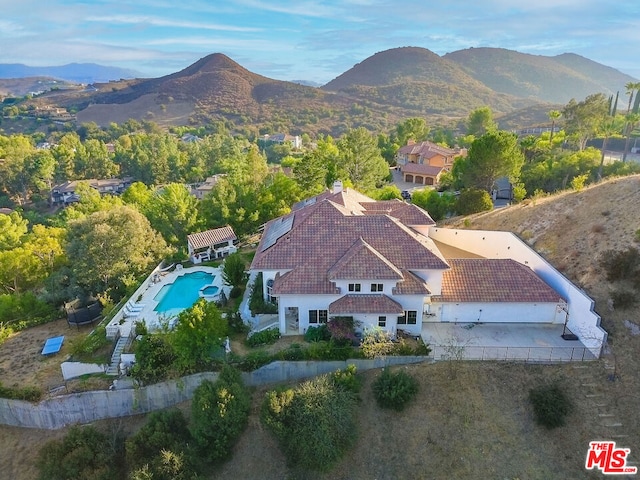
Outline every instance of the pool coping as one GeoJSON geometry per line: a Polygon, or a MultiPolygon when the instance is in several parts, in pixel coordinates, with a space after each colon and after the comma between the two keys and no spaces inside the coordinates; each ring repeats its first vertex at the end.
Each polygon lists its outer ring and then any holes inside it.
{"type": "MultiPolygon", "coordinates": [[[[156,268],[148,277],[107,325],[107,338],[113,339],[117,336],[129,337],[136,322],[144,321],[149,331],[157,331],[161,326],[162,321],[170,322],[176,315],[162,315],[154,310],[159,302],[154,299],[163,286],[174,283],[177,278],[189,273],[202,272],[213,274],[214,278],[213,282],[202,287],[213,286],[218,286],[218,295],[224,291],[228,298],[230,287],[224,284],[222,277],[222,267],[197,266],[182,268],[180,264],[170,272],[163,272],[160,268],[156,268]],[[145,305],[135,316],[126,316],[124,307],[129,304],[145,305]]],[[[201,297],[210,302],[216,298],[201,297]]]]}

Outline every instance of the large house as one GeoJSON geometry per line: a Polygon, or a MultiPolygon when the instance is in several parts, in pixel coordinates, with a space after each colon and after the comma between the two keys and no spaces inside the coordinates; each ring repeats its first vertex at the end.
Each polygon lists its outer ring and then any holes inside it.
{"type": "MultiPolygon", "coordinates": [[[[400,331],[413,335],[424,335],[426,326],[438,324],[485,324],[554,325],[561,330],[586,331],[580,324],[569,324],[569,297],[578,294],[571,283],[568,288],[556,270],[547,282],[528,265],[537,255],[514,236],[504,232],[475,233],[466,252],[454,239],[447,245],[433,239],[431,233],[436,227],[428,213],[417,206],[396,200],[375,201],[336,182],[333,189],[295,205],[290,214],[275,219],[267,223],[250,269],[251,278],[262,275],[264,299],[278,304],[278,321],[281,334],[299,334],[336,316],[352,316],[361,330],[379,326],[395,335],[400,331]],[[494,258],[473,253],[473,242],[498,251],[494,258]],[[485,241],[490,233],[502,234],[497,240],[485,241]]],[[[589,335],[600,338],[592,351],[597,352],[606,333],[598,328],[599,319],[596,314],[588,327],[589,335]]],[[[571,322],[586,321],[586,314],[571,322]]]]}
{"type": "Polygon", "coordinates": [[[443,172],[451,170],[456,157],[466,155],[466,149],[453,149],[441,146],[429,141],[425,141],[418,143],[410,139],[408,144],[400,148],[396,154],[396,163],[400,168],[405,182],[414,183],[424,185],[435,185],[439,182],[440,176],[443,172]]]}
{"type": "Polygon", "coordinates": [[[102,195],[110,194],[111,195],[119,195],[125,191],[132,183],[132,177],[124,177],[126,178],[93,179],[68,181],[53,187],[50,196],[50,201],[52,205],[66,205],[80,201],[79,195],[76,192],[79,183],[84,182],[96,190],[102,195]]]}

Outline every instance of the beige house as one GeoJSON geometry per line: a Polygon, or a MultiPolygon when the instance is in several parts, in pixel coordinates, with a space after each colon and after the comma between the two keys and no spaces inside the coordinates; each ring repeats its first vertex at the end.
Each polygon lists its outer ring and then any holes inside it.
{"type": "Polygon", "coordinates": [[[194,264],[198,264],[207,261],[225,257],[237,251],[237,247],[233,243],[238,240],[231,226],[226,226],[219,228],[213,229],[188,235],[187,238],[188,254],[190,259],[194,264]]]}
{"type": "Polygon", "coordinates": [[[405,182],[414,183],[421,185],[436,185],[439,181],[440,175],[445,171],[450,171],[453,165],[455,158],[459,156],[466,156],[467,152],[466,149],[453,149],[441,146],[431,142],[427,141],[416,143],[411,139],[408,144],[400,148],[396,155],[396,163],[400,168],[405,182]]]}

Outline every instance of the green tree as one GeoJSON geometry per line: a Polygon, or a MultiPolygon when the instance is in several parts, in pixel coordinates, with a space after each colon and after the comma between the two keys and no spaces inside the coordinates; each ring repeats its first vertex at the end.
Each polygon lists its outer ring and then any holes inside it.
{"type": "Polygon", "coordinates": [[[339,150],[332,137],[328,137],[319,139],[317,143],[317,148],[306,153],[298,164],[294,166],[293,171],[294,177],[301,189],[309,195],[314,195],[320,193],[328,186],[332,184],[334,180],[338,179],[338,175],[335,171],[335,167],[339,162],[339,150]]]}
{"type": "Polygon", "coordinates": [[[636,113],[628,113],[625,117],[625,121],[626,121],[624,133],[625,133],[625,144],[624,151],[622,159],[623,162],[626,162],[630,147],[631,134],[636,127],[640,121],[640,114],[636,113]]]}
{"type": "Polygon", "coordinates": [[[182,372],[191,373],[209,364],[214,353],[220,348],[228,331],[228,323],[216,305],[203,299],[199,299],[193,306],[180,312],[176,326],[169,338],[177,357],[175,363],[182,372]]]}
{"type": "Polygon", "coordinates": [[[242,380],[239,372],[229,365],[225,365],[219,376],[218,380],[214,383],[206,380],[195,390],[192,402],[191,414],[192,424],[191,431],[196,444],[196,448],[203,459],[212,463],[216,463],[226,459],[231,455],[232,448],[247,425],[251,404],[251,398],[242,380]]]}
{"type": "Polygon", "coordinates": [[[604,94],[598,94],[590,95],[580,102],[577,102],[573,99],[566,105],[562,112],[565,119],[565,129],[570,138],[574,141],[580,150],[584,150],[588,140],[594,137],[598,132],[602,124],[609,113],[609,109],[607,99],[604,94]]]}
{"type": "Polygon", "coordinates": [[[613,116],[609,117],[605,117],[601,123],[599,132],[603,137],[603,141],[601,151],[601,157],[598,172],[598,180],[602,180],[602,172],[604,163],[607,144],[610,137],[614,135],[619,134],[624,126],[624,118],[620,116],[613,116]]]}
{"type": "Polygon", "coordinates": [[[412,196],[412,203],[426,210],[434,221],[442,220],[455,211],[456,198],[453,194],[446,192],[440,193],[434,190],[425,190],[427,189],[415,191],[412,196]]]}
{"type": "Polygon", "coordinates": [[[188,446],[191,441],[191,436],[185,417],[179,409],[153,412],[148,417],[144,426],[136,433],[127,439],[125,444],[127,465],[130,471],[145,471],[155,480],[174,480],[178,478],[190,479],[194,473],[186,454],[188,453],[188,446]],[[180,468],[176,469],[166,468],[176,464],[171,461],[167,466],[166,455],[162,452],[170,452],[179,458],[180,468]]]}
{"type": "Polygon", "coordinates": [[[416,142],[419,142],[427,140],[430,130],[424,118],[415,117],[413,118],[409,118],[398,124],[395,130],[395,143],[400,146],[406,145],[410,139],[416,142]]]}
{"type": "Polygon", "coordinates": [[[195,230],[198,223],[197,199],[192,195],[184,184],[171,183],[157,190],[143,211],[146,215],[154,229],[160,233],[169,244],[177,247],[185,245],[187,235],[195,230]]]}
{"type": "Polygon", "coordinates": [[[493,204],[490,195],[486,190],[469,188],[471,189],[463,189],[458,198],[456,204],[456,212],[461,215],[467,215],[484,211],[488,211],[493,209],[493,204]]]}
{"type": "Polygon", "coordinates": [[[560,118],[562,114],[560,111],[556,110],[551,110],[548,112],[548,116],[552,123],[550,135],[550,141],[552,141],[554,136],[555,130],[556,121],[560,118]]]}
{"type": "Polygon", "coordinates": [[[223,268],[222,277],[227,284],[233,286],[240,286],[246,283],[245,262],[241,254],[237,252],[225,258],[223,268]]]}
{"type": "Polygon", "coordinates": [[[343,135],[338,142],[339,158],[340,164],[339,169],[343,171],[348,176],[343,180],[348,180],[353,184],[355,188],[365,191],[381,185],[384,179],[389,176],[389,168],[381,154],[377,144],[376,138],[371,135],[363,126],[358,128],[350,130],[343,135]]]}
{"type": "Polygon", "coordinates": [[[493,111],[487,106],[477,108],[469,113],[466,123],[467,135],[473,135],[475,138],[497,130],[497,125],[493,118],[493,111]]]}
{"type": "Polygon", "coordinates": [[[149,334],[144,336],[141,340],[136,343],[136,362],[132,368],[131,373],[134,378],[145,384],[152,384],[166,379],[170,372],[177,355],[169,341],[169,336],[166,334],[149,334]]]}
{"type": "Polygon", "coordinates": [[[109,480],[120,477],[118,453],[106,435],[91,426],[73,426],[61,440],[53,440],[45,444],[38,453],[37,465],[40,473],[39,478],[43,480],[109,480]]]}
{"type": "Polygon", "coordinates": [[[9,214],[0,214],[0,250],[10,250],[20,245],[23,237],[27,232],[28,221],[21,216],[18,212],[14,211],[9,214]]]}
{"type": "Polygon", "coordinates": [[[144,274],[170,251],[163,239],[151,227],[147,219],[136,210],[126,206],[119,206],[106,211],[99,211],[70,223],[68,233],[67,256],[73,260],[71,269],[75,282],[87,294],[97,294],[113,289],[123,295],[127,277],[136,278],[144,274]]]}
{"type": "Polygon", "coordinates": [[[505,131],[493,131],[478,138],[473,142],[466,158],[461,161],[465,164],[462,170],[461,177],[464,186],[478,188],[490,191],[493,187],[496,180],[501,177],[507,177],[513,183],[519,178],[521,169],[524,162],[524,156],[519,147],[516,135],[505,131]]]}

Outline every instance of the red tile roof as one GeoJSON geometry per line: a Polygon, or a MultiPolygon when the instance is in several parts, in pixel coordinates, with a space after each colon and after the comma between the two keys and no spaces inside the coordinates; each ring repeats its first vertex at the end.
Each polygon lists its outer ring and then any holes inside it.
{"type": "Polygon", "coordinates": [[[437,176],[443,171],[442,167],[433,166],[422,164],[412,163],[408,163],[401,166],[402,173],[415,174],[419,174],[431,176],[437,176]]]}
{"type": "Polygon", "coordinates": [[[231,240],[236,240],[237,238],[231,226],[226,226],[219,228],[192,234],[187,236],[188,243],[192,246],[193,249],[205,248],[213,245],[231,240]]]}
{"type": "Polygon", "coordinates": [[[416,205],[405,202],[397,199],[374,202],[360,202],[365,209],[362,214],[369,215],[373,215],[386,214],[397,219],[402,223],[409,226],[416,225],[435,225],[435,223],[426,211],[416,205]]]}
{"type": "Polygon", "coordinates": [[[403,271],[403,281],[399,282],[396,287],[392,291],[393,295],[429,295],[431,292],[428,286],[423,279],[409,271],[403,271]]]}
{"type": "Polygon", "coordinates": [[[449,259],[451,269],[443,273],[442,295],[432,297],[433,301],[446,302],[465,302],[556,303],[561,300],[561,295],[554,290],[535,274],[530,268],[511,259],[466,259],[449,259]]]}
{"type": "Polygon", "coordinates": [[[354,244],[327,272],[329,280],[335,280],[339,279],[346,280],[351,279],[355,280],[364,279],[392,279],[399,280],[403,278],[402,273],[379,253],[368,244],[360,237],[354,244]]]}
{"type": "Polygon", "coordinates": [[[456,155],[460,152],[457,150],[444,147],[428,141],[423,141],[423,142],[406,145],[400,148],[397,153],[400,155],[417,155],[424,158],[431,158],[436,155],[441,155],[447,157],[456,155]]]}
{"type": "MultiPolygon", "coordinates": [[[[448,265],[431,240],[413,230],[383,210],[370,208],[371,199],[351,190],[344,190],[335,194],[326,193],[294,209],[292,227],[269,246],[273,239],[269,232],[271,228],[276,228],[282,222],[276,219],[266,224],[265,231],[251,266],[251,270],[293,270],[280,278],[274,293],[329,293],[329,270],[345,268],[341,275],[348,271],[352,274],[365,275],[374,273],[383,276],[405,270],[420,270],[447,269],[448,265]],[[356,242],[361,240],[364,246],[351,252],[356,255],[363,261],[358,266],[344,259],[356,242]],[[334,267],[342,258],[344,262],[339,267],[334,267]],[[298,281],[305,285],[296,285],[298,281]]],[[[412,217],[412,224],[432,225],[433,221],[424,211],[398,206],[391,208],[412,217]]]]}
{"type": "Polygon", "coordinates": [[[344,314],[376,314],[380,313],[401,314],[404,312],[403,307],[398,303],[385,295],[379,294],[348,294],[333,302],[329,306],[328,312],[335,315],[344,314]]]}

